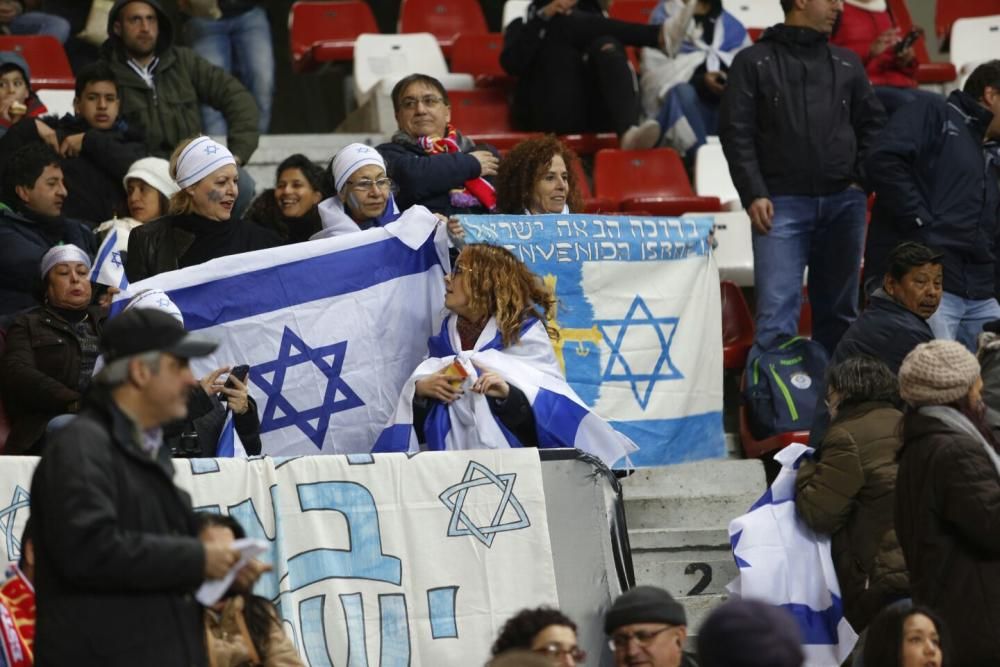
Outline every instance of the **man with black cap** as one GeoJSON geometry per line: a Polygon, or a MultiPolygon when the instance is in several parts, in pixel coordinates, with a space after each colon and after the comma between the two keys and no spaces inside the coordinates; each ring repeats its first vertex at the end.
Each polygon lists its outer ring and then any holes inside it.
{"type": "Polygon", "coordinates": [[[698,667],[693,656],[682,651],[687,634],[686,610],[666,590],[652,586],[637,586],[618,597],[605,615],[605,631],[609,638],[609,644],[614,654],[616,667],[628,667],[640,665],[651,667],[698,667]]]}
{"type": "Polygon", "coordinates": [[[105,327],[100,346],[106,362],[79,416],[54,435],[33,477],[31,492],[31,515],[35,524],[37,619],[35,665],[83,665],[206,666],[201,608],[191,595],[205,579],[220,579],[238,559],[238,551],[212,543],[202,543],[198,538],[189,495],[174,485],[170,453],[162,444],[161,424],[185,417],[189,392],[196,383],[187,360],[213,352],[217,344],[188,334],[170,314],[137,308],[113,318],[105,327]]]}

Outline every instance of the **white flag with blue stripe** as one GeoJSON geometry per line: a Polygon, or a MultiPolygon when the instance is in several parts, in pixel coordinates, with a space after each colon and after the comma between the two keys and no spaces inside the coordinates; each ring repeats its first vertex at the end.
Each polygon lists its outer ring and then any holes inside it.
{"type": "Polygon", "coordinates": [[[434,215],[419,205],[406,211],[396,222],[366,231],[216,259],[197,266],[162,274],[133,284],[115,299],[116,307],[134,294],[149,288],[161,288],[182,312],[186,328],[221,341],[213,355],[191,361],[197,376],[221,366],[250,365],[248,386],[259,408],[262,454],[367,453],[394,411],[401,387],[426,355],[426,340],[435,330],[443,311],[445,267],[449,266],[446,233],[434,215]]]}
{"type": "Polygon", "coordinates": [[[128,234],[116,226],[111,228],[100,247],[91,272],[90,280],[95,283],[123,289],[127,288],[129,284],[125,273],[123,253],[127,251],[128,234]]]}
{"type": "Polygon", "coordinates": [[[503,449],[527,444],[542,447],[574,447],[596,456],[609,466],[638,450],[630,439],[612,429],[608,423],[592,412],[566,382],[557,363],[551,341],[543,325],[535,318],[524,323],[519,341],[508,349],[504,347],[494,317],[489,319],[472,351],[462,351],[456,317],[450,314],[443,323],[440,332],[429,341],[430,357],[415,370],[404,387],[395,414],[375,445],[374,452],[417,452],[420,448],[414,435],[412,403],[417,380],[437,372],[457,361],[467,374],[462,386],[466,390],[457,400],[446,406],[438,402],[432,407],[425,423],[426,448],[434,450],[503,449]],[[486,396],[468,390],[479,376],[480,369],[489,369],[523,392],[535,415],[537,442],[521,443],[493,416],[486,396]]]}
{"type": "Polygon", "coordinates": [[[746,514],[732,521],[729,526],[730,540],[740,575],[727,587],[732,595],[761,600],[784,608],[796,618],[803,636],[807,667],[838,667],[852,651],[858,637],[844,616],[840,590],[831,555],[829,536],[816,534],[797,517],[794,502],[796,472],[801,458],[814,450],[802,444],[792,444],[777,453],[774,458],[783,466],[773,484],[746,514]]]}
{"type": "Polygon", "coordinates": [[[216,448],[216,457],[243,458],[249,457],[235,427],[234,418],[234,414],[231,408],[227,408],[225,421],[216,448]]]}

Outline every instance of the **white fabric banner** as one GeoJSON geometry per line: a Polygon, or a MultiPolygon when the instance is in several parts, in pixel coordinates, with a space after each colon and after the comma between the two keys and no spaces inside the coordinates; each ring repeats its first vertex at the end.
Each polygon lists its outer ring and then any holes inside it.
{"type": "MultiPolygon", "coordinates": [[[[261,558],[275,567],[257,585],[255,592],[277,603],[284,625],[306,663],[314,667],[336,665],[396,667],[484,664],[497,631],[508,618],[526,606],[559,605],[538,450],[435,452],[409,457],[403,454],[279,458],[175,460],[176,483],[190,492],[196,509],[230,514],[244,526],[249,537],[267,540],[270,550],[261,558]]],[[[0,523],[6,532],[6,559],[16,561],[20,553],[19,537],[27,516],[31,475],[38,459],[8,456],[0,478],[0,495],[13,501],[0,511],[0,523]]]]}

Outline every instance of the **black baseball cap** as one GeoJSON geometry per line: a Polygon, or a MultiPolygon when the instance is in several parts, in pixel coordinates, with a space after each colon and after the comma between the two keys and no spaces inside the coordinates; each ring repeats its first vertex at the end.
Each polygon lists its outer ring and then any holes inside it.
{"type": "Polygon", "coordinates": [[[165,352],[180,358],[188,359],[207,355],[213,352],[218,346],[217,342],[187,332],[179,321],[173,315],[154,309],[132,308],[111,319],[104,328],[99,347],[107,364],[116,360],[154,351],[165,352]]]}

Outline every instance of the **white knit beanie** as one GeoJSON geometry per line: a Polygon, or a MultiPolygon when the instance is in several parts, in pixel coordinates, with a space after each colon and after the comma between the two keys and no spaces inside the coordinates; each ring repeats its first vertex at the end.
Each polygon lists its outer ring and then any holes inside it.
{"type": "Polygon", "coordinates": [[[129,179],[140,179],[158,191],[169,199],[174,194],[179,191],[179,187],[170,176],[169,169],[169,162],[165,159],[153,157],[147,157],[138,160],[131,165],[123,180],[123,184],[127,191],[127,183],[129,179]]]}
{"type": "Polygon", "coordinates": [[[180,188],[186,188],[195,184],[207,177],[217,170],[228,165],[236,166],[236,162],[234,157],[227,147],[206,136],[199,136],[186,145],[177,158],[175,166],[175,179],[180,188]]]}
{"type": "Polygon", "coordinates": [[[49,249],[43,256],[40,263],[40,276],[44,280],[47,274],[56,264],[63,263],[84,263],[89,271],[92,265],[90,256],[78,246],[71,244],[60,244],[49,249]]]}
{"type": "Polygon", "coordinates": [[[980,366],[974,355],[963,345],[955,341],[938,339],[916,346],[904,359],[899,372],[900,396],[912,406],[931,405],[946,405],[954,402],[967,394],[980,375],[980,366]]]}

